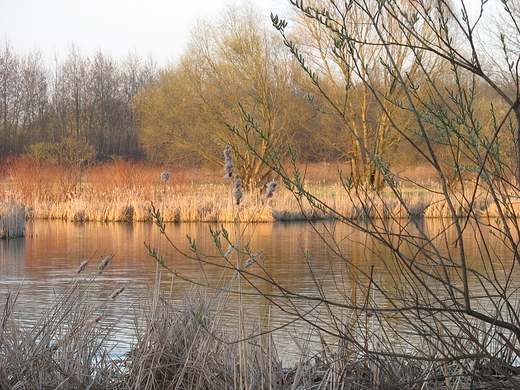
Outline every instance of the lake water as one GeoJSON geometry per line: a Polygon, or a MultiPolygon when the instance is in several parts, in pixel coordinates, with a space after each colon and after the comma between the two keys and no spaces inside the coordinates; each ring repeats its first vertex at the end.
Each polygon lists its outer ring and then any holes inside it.
{"type": "MultiPolygon", "coordinates": [[[[170,246],[153,223],[76,223],[54,220],[37,220],[28,222],[27,237],[0,241],[0,301],[2,305],[8,292],[20,291],[16,308],[18,317],[29,324],[48,307],[57,294],[76,274],[76,268],[83,261],[91,257],[93,264],[114,251],[115,256],[107,270],[96,281],[101,284],[100,294],[109,295],[114,288],[125,287],[114,308],[123,316],[120,335],[122,345],[131,341],[132,320],[129,308],[142,298],[153,285],[156,278],[157,267],[144,243],[157,247],[168,266],[187,278],[221,285],[232,277],[233,271],[225,271],[220,267],[205,266],[202,274],[201,262],[184,256],[170,246]]],[[[366,269],[373,268],[381,281],[388,270],[383,261],[386,248],[370,244],[364,235],[344,225],[327,222],[312,226],[306,223],[265,223],[239,226],[225,225],[232,240],[250,248],[251,253],[263,251],[259,263],[251,266],[250,271],[258,272],[261,266],[283,288],[299,294],[318,295],[317,285],[330,297],[341,301],[342,294],[349,295],[349,285],[338,277],[345,264],[338,259],[318,236],[314,230],[331,233],[339,243],[337,248],[358,266],[366,269]],[[309,272],[308,263],[312,265],[313,273],[309,272]],[[240,232],[239,238],[234,232],[240,232]]],[[[211,256],[218,255],[208,224],[204,223],[167,224],[167,234],[179,249],[193,256],[186,236],[196,239],[198,252],[211,256]]],[[[266,300],[254,295],[255,290],[243,281],[243,290],[252,294],[244,297],[247,317],[276,328],[289,323],[287,315],[267,304],[266,300]]],[[[295,340],[306,340],[306,324],[296,322],[275,333],[275,340],[286,363],[290,365],[299,354],[295,346],[295,340]]],[[[496,256],[501,256],[504,263],[510,261],[507,250],[498,238],[484,232],[484,239],[492,246],[496,256]]],[[[173,283],[173,296],[180,301],[191,285],[176,278],[173,283]]],[[[279,293],[280,290],[266,282],[255,280],[255,284],[265,292],[279,293]]],[[[424,229],[434,232],[441,229],[438,221],[426,221],[424,229]]],[[[209,260],[223,266],[227,265],[222,258],[200,257],[202,261],[209,260]]],[[[478,263],[479,250],[476,246],[468,249],[478,263]]],[[[220,229],[221,225],[213,224],[212,229],[220,229]]],[[[222,243],[223,251],[227,249],[227,243],[222,243]]],[[[168,274],[163,272],[164,280],[168,279],[168,274]]],[[[389,278],[388,283],[395,283],[389,278]]]]}

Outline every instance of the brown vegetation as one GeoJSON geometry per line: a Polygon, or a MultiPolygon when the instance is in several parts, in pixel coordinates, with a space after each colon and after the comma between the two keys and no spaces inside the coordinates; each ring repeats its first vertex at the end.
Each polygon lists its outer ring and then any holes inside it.
{"type": "Polygon", "coordinates": [[[9,238],[20,237],[25,235],[26,213],[25,205],[19,200],[19,197],[11,194],[4,194],[0,200],[0,239],[9,238]]]}
{"type": "MultiPolygon", "coordinates": [[[[309,204],[299,204],[294,195],[279,183],[274,197],[265,200],[265,189],[255,189],[246,193],[238,214],[233,200],[220,195],[231,190],[226,180],[222,178],[221,172],[210,169],[187,169],[169,168],[170,178],[165,184],[161,178],[164,166],[116,161],[85,168],[71,169],[62,165],[43,162],[29,158],[10,158],[4,165],[1,182],[3,194],[12,193],[24,203],[30,219],[61,219],[69,221],[123,221],[128,222],[151,221],[151,202],[161,209],[163,217],[168,222],[209,221],[232,222],[237,218],[246,222],[266,222],[330,218],[329,214],[316,210],[309,204]]],[[[390,193],[367,190],[363,192],[347,191],[340,181],[339,167],[332,164],[307,164],[301,168],[308,189],[324,200],[326,204],[348,219],[376,218],[445,217],[450,215],[445,199],[440,195],[427,192],[417,185],[423,185],[434,189],[439,187],[424,170],[403,172],[403,176],[415,184],[402,184],[406,208],[390,193]]],[[[481,191],[475,200],[472,211],[483,217],[498,217],[498,212],[493,201],[481,191]]],[[[458,211],[460,216],[467,216],[470,210],[462,208],[458,211]]],[[[464,192],[455,190],[452,197],[464,197],[464,192]]],[[[466,190],[466,195],[473,189],[470,185],[466,190]]]]}
{"type": "MultiPolygon", "coordinates": [[[[290,149],[297,152],[302,162],[339,161],[349,164],[349,172],[357,185],[371,184],[378,188],[386,185],[372,156],[384,156],[387,164],[409,167],[428,164],[420,150],[411,146],[397,128],[413,123],[413,113],[398,107],[405,96],[383,61],[375,59],[391,55],[399,62],[395,64],[411,78],[417,77],[422,64],[414,62],[404,45],[392,45],[392,51],[386,54],[384,46],[367,44],[360,50],[349,53],[346,47],[334,52],[328,49],[335,34],[297,11],[294,33],[299,52],[307,58],[307,69],[302,69],[282,44],[283,40],[264,24],[253,5],[229,7],[214,20],[201,22],[190,43],[178,62],[164,69],[157,69],[155,64],[131,57],[120,62],[103,53],[97,53],[91,58],[84,57],[77,48],[72,47],[68,57],[50,73],[39,54],[18,55],[8,43],[0,47],[0,157],[28,154],[47,160],[50,156],[41,149],[57,149],[65,140],[80,139],[93,150],[95,161],[106,161],[112,158],[145,158],[149,161],[195,167],[210,163],[219,165],[222,146],[229,142],[237,156],[237,166],[246,187],[264,182],[269,171],[260,157],[265,156],[267,143],[285,153],[290,149]],[[384,97],[383,104],[367,85],[376,73],[379,77],[375,85],[384,97]],[[258,156],[248,155],[247,143],[256,148],[258,156]],[[262,129],[261,136],[252,130],[256,125],[262,129]],[[309,79],[308,71],[316,77],[309,79]]],[[[496,114],[501,116],[514,101],[502,99],[508,92],[499,88],[500,82],[490,84],[476,79],[474,115],[484,126],[483,132],[490,137],[496,114]],[[488,101],[493,103],[493,113],[488,108],[488,101]]],[[[422,59],[439,83],[435,100],[449,102],[453,81],[443,77],[448,66],[431,55],[423,54],[422,59]]],[[[348,14],[349,25],[361,41],[376,39],[369,26],[369,16],[359,11],[348,14]]],[[[468,156],[454,154],[444,145],[435,145],[435,150],[442,159],[442,168],[448,173],[455,160],[466,165],[468,156]]],[[[503,161],[514,165],[515,148],[511,137],[504,135],[499,140],[503,161]]],[[[396,24],[387,27],[395,40],[406,40],[406,33],[396,24]]],[[[438,134],[432,124],[427,124],[421,137],[437,138],[438,134]]],[[[427,41],[434,32],[425,28],[421,33],[427,41]]],[[[424,89],[417,92],[419,100],[429,94],[424,89]]],[[[426,140],[415,139],[420,149],[426,145],[426,140]]],[[[413,4],[409,3],[402,11],[412,13],[413,4]]]]}

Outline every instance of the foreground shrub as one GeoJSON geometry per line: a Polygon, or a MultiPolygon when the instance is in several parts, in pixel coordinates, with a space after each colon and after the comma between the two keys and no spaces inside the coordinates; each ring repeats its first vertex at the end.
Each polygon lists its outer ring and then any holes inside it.
{"type": "MultiPolygon", "coordinates": [[[[113,255],[86,260],[78,266],[77,275],[61,288],[48,308],[38,318],[21,321],[16,314],[25,308],[17,299],[22,292],[11,291],[6,295],[0,320],[0,389],[172,389],[235,389],[239,388],[278,389],[289,389],[291,373],[283,369],[270,335],[248,338],[246,351],[239,337],[236,322],[230,321],[229,294],[194,286],[190,287],[181,301],[162,291],[159,278],[149,294],[133,303],[134,311],[121,309],[125,286],[111,286],[99,276],[107,271],[113,255]],[[135,329],[128,329],[129,319],[113,315],[117,306],[134,320],[135,329]],[[118,340],[122,327],[133,334],[133,342],[118,340]],[[116,356],[115,350],[126,352],[116,356]]],[[[236,279],[232,278],[226,287],[231,288],[236,279]]]]}
{"type": "MultiPolygon", "coordinates": [[[[519,376],[511,362],[514,358],[508,345],[498,343],[506,334],[491,327],[479,328],[477,321],[468,321],[463,315],[423,317],[420,324],[415,317],[403,327],[403,319],[378,302],[382,297],[373,296],[359,284],[353,284],[341,305],[318,295],[293,294],[262,271],[263,253],[247,253],[247,246],[236,247],[223,253],[222,261],[208,264],[209,257],[192,258],[202,267],[199,278],[188,280],[163,262],[163,271],[172,271],[161,278],[158,272],[155,286],[139,299],[125,300],[126,285],[114,284],[109,275],[113,254],[83,261],[78,267],[77,274],[66,285],[56,288],[56,295],[45,311],[35,318],[19,314],[25,309],[20,298],[24,291],[11,291],[2,296],[2,313],[0,317],[0,389],[202,389],[263,389],[278,390],[301,389],[439,389],[514,388],[519,376]],[[257,316],[249,316],[245,296],[260,293],[275,307],[284,309],[289,324],[296,317],[309,325],[309,334],[297,334],[300,355],[293,367],[283,367],[274,335],[284,331],[284,323],[259,325],[257,316]],[[222,270],[222,280],[212,287],[206,286],[204,268],[217,264],[222,270]],[[171,292],[171,283],[182,283],[183,297],[173,296],[171,292]],[[486,334],[483,344],[467,336],[470,324],[472,335],[486,334]],[[264,286],[270,284],[269,292],[251,289],[251,285],[264,286]],[[463,350],[468,354],[462,359],[455,354],[463,350]],[[131,336],[121,339],[121,332],[131,336]]],[[[213,231],[214,237],[226,242],[225,233],[213,231]]],[[[374,273],[373,286],[374,292],[378,284],[374,273]]]]}

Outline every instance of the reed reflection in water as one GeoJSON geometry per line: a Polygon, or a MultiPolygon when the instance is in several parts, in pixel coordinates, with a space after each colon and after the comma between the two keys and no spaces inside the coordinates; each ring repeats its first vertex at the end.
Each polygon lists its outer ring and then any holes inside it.
{"type": "MultiPolygon", "coordinates": [[[[118,286],[126,286],[118,300],[113,315],[120,330],[121,343],[132,342],[133,308],[147,293],[156,279],[157,265],[148,254],[145,242],[157,247],[165,258],[165,263],[184,277],[206,284],[221,286],[232,277],[233,272],[217,266],[204,266],[199,262],[186,258],[170,247],[153,223],[75,223],[52,220],[35,220],[28,223],[28,237],[0,241],[0,298],[3,303],[9,291],[20,291],[16,308],[17,316],[28,325],[44,311],[64,286],[75,276],[78,265],[88,257],[98,261],[108,254],[115,251],[115,256],[107,270],[96,281],[99,296],[107,296],[118,286]]],[[[350,294],[350,281],[343,278],[346,265],[331,249],[342,252],[344,256],[366,272],[372,269],[379,282],[388,284],[389,289],[395,281],[389,276],[393,262],[384,260],[389,254],[388,249],[375,242],[360,232],[341,224],[330,222],[319,222],[313,225],[306,223],[278,223],[242,225],[240,238],[233,236],[236,226],[224,225],[233,240],[239,240],[241,245],[248,245],[253,254],[265,249],[259,264],[251,267],[251,272],[259,272],[260,267],[282,287],[295,293],[315,296],[321,292],[339,302],[350,294]]],[[[308,326],[301,322],[290,323],[293,319],[255,294],[258,287],[263,293],[279,293],[277,289],[267,282],[252,278],[255,289],[246,282],[241,284],[248,294],[244,298],[247,317],[260,328],[281,328],[275,334],[275,341],[285,362],[290,365],[299,354],[293,341],[306,339],[308,326]]],[[[224,266],[225,262],[218,254],[207,223],[174,223],[167,226],[167,234],[181,251],[190,253],[187,235],[196,241],[199,252],[215,257],[217,265],[224,266]]],[[[168,274],[163,277],[165,290],[172,288],[174,299],[181,301],[191,285],[177,278],[170,284],[168,274]]],[[[500,240],[490,235],[486,239],[505,263],[512,261],[500,240]]],[[[442,220],[424,221],[423,229],[434,232],[442,228],[442,220]]],[[[233,305],[237,303],[236,297],[230,297],[227,314],[232,322],[237,309],[233,305]]],[[[482,264],[477,257],[481,255],[476,242],[475,248],[467,248],[475,259],[475,265],[482,264]]],[[[213,224],[212,229],[222,229],[221,225],[213,224]]],[[[465,234],[474,234],[468,229],[465,234]]]]}

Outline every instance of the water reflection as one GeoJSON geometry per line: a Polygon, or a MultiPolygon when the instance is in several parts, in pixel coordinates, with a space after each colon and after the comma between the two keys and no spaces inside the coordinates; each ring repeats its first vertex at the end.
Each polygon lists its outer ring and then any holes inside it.
{"type": "MultiPolygon", "coordinates": [[[[145,243],[149,243],[160,251],[169,267],[185,277],[194,280],[203,277],[202,282],[222,284],[231,279],[233,272],[217,267],[206,266],[201,277],[201,263],[187,258],[170,246],[154,224],[148,223],[73,223],[56,220],[36,220],[29,223],[27,237],[8,241],[0,241],[0,300],[4,300],[9,291],[20,291],[16,306],[18,318],[30,323],[51,304],[61,289],[75,277],[78,264],[91,257],[93,263],[98,262],[107,254],[115,252],[115,256],[106,272],[101,275],[96,282],[97,295],[108,296],[114,287],[124,285],[126,290],[118,299],[122,312],[127,310],[152,286],[156,277],[157,265],[149,255],[145,243]]],[[[312,249],[311,261],[318,275],[328,273],[331,268],[330,257],[319,239],[306,224],[265,223],[240,228],[240,235],[235,236],[235,226],[212,225],[213,229],[228,228],[232,242],[248,246],[253,254],[263,249],[265,261],[259,260],[261,266],[284,287],[302,293],[311,293],[314,289],[314,280],[309,274],[303,255],[304,250],[312,249]]],[[[214,257],[218,252],[207,224],[168,224],[167,231],[169,236],[181,252],[191,253],[187,237],[195,239],[200,253],[214,257]]],[[[244,297],[248,310],[246,314],[256,323],[268,323],[274,327],[286,324],[286,319],[270,310],[265,300],[252,296],[244,297]]],[[[292,334],[298,336],[302,329],[297,326],[286,327],[277,344],[282,348],[294,348],[292,334]]],[[[174,285],[174,296],[181,300],[189,284],[176,281],[174,285]]],[[[264,292],[276,292],[269,283],[259,283],[264,292]]],[[[243,289],[254,292],[252,288],[244,282],[243,289]]],[[[224,252],[228,245],[222,237],[222,245],[224,252]]],[[[232,297],[229,302],[231,307],[237,298],[232,297]]],[[[125,319],[130,328],[132,319],[125,319]]],[[[232,309],[228,315],[233,319],[234,314],[232,309]]],[[[227,265],[221,258],[217,263],[227,265]]]]}
{"type": "MultiPolygon", "coordinates": [[[[78,265],[87,258],[98,261],[111,252],[116,254],[109,268],[98,278],[96,294],[107,297],[116,286],[126,286],[125,292],[118,298],[120,312],[114,315],[122,315],[145,294],[155,280],[157,268],[144,243],[151,243],[165,258],[166,264],[184,277],[221,285],[232,278],[233,272],[217,266],[206,266],[201,274],[201,263],[184,256],[178,251],[192,255],[187,237],[194,239],[200,252],[209,257],[202,257],[223,266],[227,264],[222,258],[214,257],[219,253],[207,224],[197,223],[168,224],[167,233],[179,251],[172,248],[152,223],[73,223],[61,221],[37,220],[29,222],[27,238],[0,241],[0,301],[4,300],[9,291],[20,291],[17,308],[19,317],[29,322],[45,309],[56,296],[57,292],[73,278],[78,265]]],[[[247,245],[252,254],[264,250],[265,261],[261,260],[250,269],[278,282],[280,289],[268,282],[252,278],[254,284],[265,293],[278,294],[285,289],[302,294],[316,295],[318,286],[322,292],[340,302],[351,295],[350,281],[343,278],[346,263],[333,253],[340,253],[362,272],[368,274],[373,270],[378,282],[391,288],[396,282],[391,276],[394,263],[388,259],[389,250],[360,232],[341,224],[327,222],[314,225],[302,223],[266,223],[239,227],[235,226],[212,224],[213,229],[228,229],[232,242],[247,245]]],[[[256,289],[243,282],[242,287],[252,295],[244,297],[247,316],[257,323],[277,327],[287,323],[287,316],[268,305],[266,301],[254,296],[256,289]]],[[[294,346],[293,337],[300,337],[305,326],[301,324],[293,324],[276,335],[277,343],[289,363],[294,346]]],[[[509,251],[499,238],[487,232],[481,232],[480,241],[484,240],[491,250],[489,262],[498,258],[506,265],[512,261],[509,251]]],[[[482,267],[481,272],[487,272],[476,241],[475,245],[467,250],[476,267],[482,267]]],[[[434,233],[443,229],[443,221],[427,221],[419,228],[434,233]]],[[[176,280],[173,285],[174,296],[181,300],[189,284],[176,280]]],[[[453,233],[445,239],[447,252],[457,236],[453,233]]],[[[119,325],[132,327],[132,318],[126,318],[119,325]]],[[[237,297],[230,299],[230,321],[234,314],[232,306],[237,297]]],[[[223,252],[227,247],[225,240],[221,237],[223,252]]],[[[131,339],[131,335],[126,334],[120,337],[131,339]]],[[[475,233],[468,229],[468,236],[475,233]]],[[[457,257],[457,250],[451,255],[457,257]]]]}
{"type": "Polygon", "coordinates": [[[14,238],[16,239],[4,240],[0,240],[0,278],[7,280],[14,278],[15,279],[19,278],[23,274],[23,270],[25,266],[26,254],[26,238],[14,238]]]}

